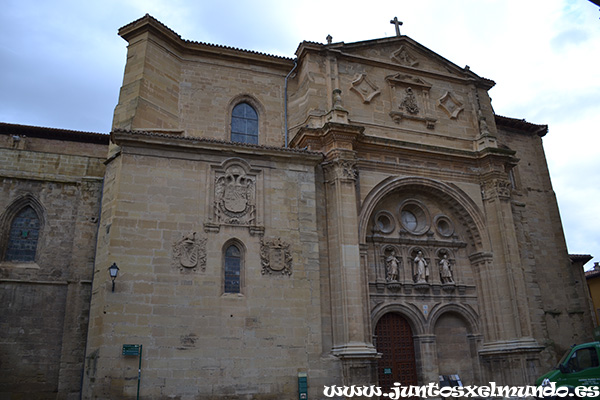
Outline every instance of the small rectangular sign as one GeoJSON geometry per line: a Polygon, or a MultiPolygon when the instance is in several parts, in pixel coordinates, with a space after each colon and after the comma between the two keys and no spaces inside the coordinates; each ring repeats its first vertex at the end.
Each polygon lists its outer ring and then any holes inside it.
{"type": "Polygon", "coordinates": [[[139,354],[140,345],[136,344],[124,344],[122,348],[122,355],[127,356],[129,355],[138,356],[139,354]]]}
{"type": "Polygon", "coordinates": [[[384,374],[392,374],[392,369],[390,368],[384,368],[384,374]]]}

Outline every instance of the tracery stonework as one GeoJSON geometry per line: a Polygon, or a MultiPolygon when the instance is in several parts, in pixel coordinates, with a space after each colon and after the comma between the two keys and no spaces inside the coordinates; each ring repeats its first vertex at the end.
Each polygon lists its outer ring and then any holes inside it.
{"type": "Polygon", "coordinates": [[[179,241],[175,242],[172,247],[173,253],[173,262],[174,266],[182,270],[191,269],[198,267],[203,271],[206,269],[206,238],[196,238],[196,232],[190,232],[182,237],[179,241]]]}
{"type": "Polygon", "coordinates": [[[293,259],[290,250],[290,245],[279,238],[277,238],[271,241],[265,241],[261,238],[261,250],[260,250],[262,269],[261,273],[270,275],[273,274],[292,275],[292,263],[293,259]]]}

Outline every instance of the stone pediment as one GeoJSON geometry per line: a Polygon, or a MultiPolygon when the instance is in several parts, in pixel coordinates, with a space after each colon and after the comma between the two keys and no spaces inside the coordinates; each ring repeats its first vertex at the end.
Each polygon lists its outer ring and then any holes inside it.
{"type": "Polygon", "coordinates": [[[415,87],[425,88],[429,89],[432,85],[421,78],[412,76],[407,74],[398,73],[398,74],[388,76],[386,79],[391,86],[405,85],[415,87]]]}
{"type": "MultiPolygon", "coordinates": [[[[334,43],[327,45],[322,45],[322,48],[327,48],[350,58],[356,57],[356,62],[375,63],[387,64],[390,68],[394,66],[415,69],[446,75],[450,75],[460,78],[481,80],[488,89],[494,86],[493,81],[480,77],[471,71],[468,67],[462,68],[417,42],[406,36],[378,39],[352,43],[334,43]]],[[[304,52],[314,48],[314,46],[300,46],[297,54],[301,58],[304,52]]]]}

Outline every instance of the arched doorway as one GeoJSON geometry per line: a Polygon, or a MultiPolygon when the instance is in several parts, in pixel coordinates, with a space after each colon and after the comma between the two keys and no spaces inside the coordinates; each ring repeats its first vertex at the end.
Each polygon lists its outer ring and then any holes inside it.
{"type": "Polygon", "coordinates": [[[375,333],[376,350],[383,355],[378,361],[378,368],[379,386],[386,389],[392,387],[395,382],[400,382],[402,386],[413,385],[417,385],[417,379],[414,344],[412,330],[408,322],[404,317],[397,313],[387,313],[381,317],[376,326],[375,333]]]}
{"type": "Polygon", "coordinates": [[[463,384],[469,385],[474,383],[475,370],[469,337],[470,334],[468,326],[459,313],[447,312],[439,316],[435,322],[434,331],[436,338],[436,343],[438,367],[439,375],[458,375],[463,384]]]}

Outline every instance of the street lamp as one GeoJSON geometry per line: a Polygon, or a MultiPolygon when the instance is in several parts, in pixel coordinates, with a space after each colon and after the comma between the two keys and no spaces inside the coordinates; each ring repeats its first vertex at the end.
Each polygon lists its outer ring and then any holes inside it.
{"type": "Polygon", "coordinates": [[[108,269],[112,282],[112,292],[114,292],[115,286],[115,280],[118,274],[119,269],[115,262],[108,268],[108,269]]]}

